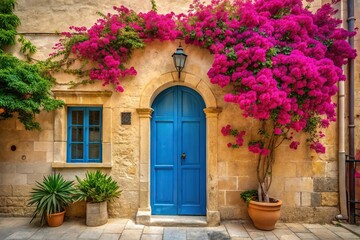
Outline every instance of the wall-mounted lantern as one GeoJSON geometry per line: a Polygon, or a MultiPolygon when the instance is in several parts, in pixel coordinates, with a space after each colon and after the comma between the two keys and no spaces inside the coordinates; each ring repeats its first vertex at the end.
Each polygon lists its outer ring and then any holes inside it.
{"type": "Polygon", "coordinates": [[[172,59],[173,57],[174,64],[178,72],[178,77],[180,80],[180,74],[183,69],[184,68],[187,56],[187,54],[185,54],[181,45],[181,43],[179,43],[179,47],[177,48],[175,53],[172,54],[172,59]]]}

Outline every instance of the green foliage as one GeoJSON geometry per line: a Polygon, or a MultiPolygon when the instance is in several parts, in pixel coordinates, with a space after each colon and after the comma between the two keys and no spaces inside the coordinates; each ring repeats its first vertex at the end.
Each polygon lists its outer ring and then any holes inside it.
{"type": "Polygon", "coordinates": [[[279,19],[283,17],[284,16],[288,15],[290,13],[291,9],[286,7],[286,8],[279,9],[277,13],[278,14],[276,14],[272,17],[275,19],[279,19]]]}
{"type": "Polygon", "coordinates": [[[321,118],[317,116],[315,116],[308,119],[306,126],[303,131],[309,134],[309,136],[306,141],[308,142],[312,142],[316,137],[317,130],[320,124],[321,120],[321,118]]]}
{"type": "Polygon", "coordinates": [[[6,46],[9,45],[13,45],[15,44],[16,28],[20,25],[20,21],[18,17],[12,13],[13,9],[14,9],[16,0],[0,0],[0,49],[2,49],[6,46]]]}
{"type": "Polygon", "coordinates": [[[156,1],[154,0],[149,0],[151,1],[152,9],[153,11],[157,12],[157,8],[156,1]]]}
{"type": "Polygon", "coordinates": [[[109,201],[115,198],[118,198],[122,190],[119,190],[119,187],[116,181],[114,181],[111,177],[106,174],[98,170],[95,172],[87,172],[85,175],[85,179],[81,179],[77,176],[76,176],[78,183],[77,187],[78,191],[78,196],[79,200],[84,200],[88,202],[98,203],[99,202],[109,201]]]}
{"type": "Polygon", "coordinates": [[[253,198],[258,196],[258,191],[256,190],[249,190],[242,192],[240,195],[240,196],[245,202],[247,206],[248,204],[252,199],[253,201],[253,198]]]}
{"type": "Polygon", "coordinates": [[[0,114],[0,120],[9,119],[17,112],[19,120],[24,124],[26,130],[40,129],[40,125],[35,119],[35,114],[39,114],[41,110],[50,111],[54,110],[63,106],[63,102],[52,97],[50,90],[53,84],[52,77],[49,75],[45,64],[40,62],[36,64],[30,64],[30,55],[36,51],[36,47],[21,35],[18,40],[21,45],[20,50],[28,60],[28,62],[23,61],[4,52],[4,47],[15,44],[15,38],[17,35],[16,27],[20,25],[20,20],[13,12],[16,0],[0,0],[0,90],[0,109],[3,110],[0,114]]]}
{"type": "Polygon", "coordinates": [[[122,46],[128,49],[129,53],[128,52],[129,56],[130,56],[133,50],[142,48],[146,45],[133,28],[129,27],[125,27],[124,29],[120,29],[119,32],[119,33],[116,37],[116,41],[114,41],[113,46],[118,48],[122,46]]]}
{"type": "Polygon", "coordinates": [[[39,214],[41,217],[41,225],[45,224],[46,215],[64,211],[65,207],[72,203],[74,199],[75,190],[73,186],[73,181],[64,180],[63,176],[59,173],[57,174],[51,174],[46,177],[44,176],[42,183],[37,182],[36,188],[33,188],[31,194],[30,198],[28,201],[28,205],[31,206],[35,205],[36,207],[33,213],[33,216],[30,222],[32,222],[39,214]]]}
{"type": "Polygon", "coordinates": [[[20,20],[16,15],[12,14],[10,14],[0,13],[0,28],[3,29],[8,30],[12,29],[16,29],[16,27],[20,25],[20,20]]]}
{"type": "Polygon", "coordinates": [[[17,34],[16,30],[10,30],[0,29],[0,49],[3,49],[5,46],[10,45],[14,45],[15,43],[15,35],[17,34]]]}
{"type": "Polygon", "coordinates": [[[36,46],[33,45],[30,41],[26,39],[21,35],[20,36],[18,39],[18,41],[21,45],[20,52],[26,57],[28,61],[31,61],[31,57],[30,56],[36,52],[36,46]]]}
{"type": "Polygon", "coordinates": [[[41,66],[38,64],[32,65],[0,51],[0,85],[2,86],[0,89],[0,107],[6,110],[0,114],[0,119],[5,119],[13,117],[13,113],[17,112],[19,120],[22,122],[27,130],[40,129],[40,124],[36,122],[34,114],[38,114],[42,110],[51,111],[63,106],[63,102],[55,99],[51,96],[50,90],[52,83],[41,71],[41,66]]]}
{"type": "Polygon", "coordinates": [[[12,13],[13,10],[15,6],[16,0],[0,0],[0,12],[3,13],[12,13]]]}

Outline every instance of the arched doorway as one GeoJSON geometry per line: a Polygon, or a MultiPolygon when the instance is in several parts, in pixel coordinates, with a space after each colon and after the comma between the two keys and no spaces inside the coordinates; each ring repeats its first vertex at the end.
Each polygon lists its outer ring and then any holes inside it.
{"type": "Polygon", "coordinates": [[[150,192],[152,214],[169,215],[206,215],[206,126],[204,109],[205,104],[201,96],[196,92],[188,87],[180,86],[176,86],[166,89],[157,96],[152,105],[153,112],[151,122],[151,175],[150,180],[151,194],[150,192]]]}
{"type": "Polygon", "coordinates": [[[190,88],[200,94],[206,105],[204,112],[206,116],[206,217],[208,226],[215,226],[220,224],[220,217],[218,197],[218,181],[217,176],[218,172],[217,159],[218,118],[222,110],[217,103],[216,97],[208,85],[209,83],[195,75],[183,72],[181,82],[177,77],[178,72],[167,72],[149,81],[145,88],[143,89],[137,113],[139,118],[140,136],[139,170],[140,178],[139,207],[136,216],[136,223],[147,225],[152,225],[152,214],[150,196],[150,177],[151,173],[150,169],[151,147],[151,122],[153,110],[151,107],[156,97],[165,90],[174,86],[184,86],[190,88]]]}

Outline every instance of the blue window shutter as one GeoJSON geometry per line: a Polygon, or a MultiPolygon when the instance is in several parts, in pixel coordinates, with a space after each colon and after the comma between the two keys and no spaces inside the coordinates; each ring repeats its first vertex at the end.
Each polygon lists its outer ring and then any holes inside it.
{"type": "Polygon", "coordinates": [[[85,163],[89,162],[95,163],[102,162],[102,107],[68,107],[67,130],[67,162],[74,163],[85,163]]]}

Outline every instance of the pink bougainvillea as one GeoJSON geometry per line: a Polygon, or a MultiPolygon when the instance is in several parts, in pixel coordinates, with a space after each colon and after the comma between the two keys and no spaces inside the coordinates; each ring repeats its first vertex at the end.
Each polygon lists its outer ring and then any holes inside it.
{"type": "MultiPolygon", "coordinates": [[[[259,181],[259,199],[269,201],[268,191],[271,184],[273,159],[272,153],[283,141],[290,140],[290,149],[297,149],[301,142],[293,140],[292,132],[304,132],[308,134],[307,140],[310,144],[310,148],[319,153],[325,153],[325,148],[319,140],[325,136],[319,129],[328,127],[331,122],[336,120],[336,105],[331,99],[337,92],[337,82],[346,79],[341,68],[349,58],[355,58],[356,53],[345,40],[355,34],[337,27],[341,21],[332,17],[335,12],[330,4],[323,5],[316,13],[310,12],[307,7],[302,5],[302,0],[258,0],[253,2],[247,1],[214,1],[209,5],[204,5],[197,1],[192,5],[188,15],[183,18],[183,24],[186,31],[185,41],[207,49],[214,54],[214,61],[208,73],[211,83],[224,87],[229,85],[233,86],[233,90],[224,96],[225,102],[237,104],[242,111],[243,118],[251,117],[257,119],[261,122],[258,138],[249,140],[248,150],[253,153],[258,154],[257,176],[259,181]]],[[[243,137],[240,142],[237,136],[238,130],[232,128],[228,125],[222,131],[224,136],[231,134],[235,139],[235,143],[228,143],[228,147],[235,148],[243,146],[243,137]]]]}
{"type": "Polygon", "coordinates": [[[66,58],[60,61],[61,65],[65,59],[66,63],[65,66],[69,67],[74,59],[78,59],[87,62],[97,63],[95,67],[88,70],[78,69],[78,71],[69,71],[81,76],[88,75],[91,80],[98,80],[102,81],[104,86],[110,84],[115,85],[116,90],[120,92],[125,91],[121,85],[120,80],[128,76],[133,76],[137,74],[136,70],[132,67],[126,67],[125,64],[130,57],[133,50],[144,47],[146,43],[158,39],[162,41],[169,40],[174,40],[182,35],[181,31],[177,30],[175,14],[171,13],[163,15],[152,11],[145,13],[137,13],[123,6],[114,8],[118,13],[105,15],[92,26],[88,30],[84,27],[69,27],[76,33],[63,32],[62,34],[65,38],[60,41],[54,48],[57,52],[51,56],[56,57],[61,54],[66,58]],[[69,53],[73,54],[70,57],[69,53]]]}
{"type": "MultiPolygon", "coordinates": [[[[208,74],[211,83],[224,87],[231,84],[232,88],[224,97],[225,102],[237,104],[242,111],[243,118],[251,117],[260,121],[261,125],[257,139],[249,140],[248,151],[258,154],[258,178],[263,196],[267,198],[267,191],[272,181],[265,180],[270,176],[273,160],[272,153],[283,141],[290,140],[290,149],[297,149],[300,143],[294,140],[292,134],[296,132],[305,132],[309,136],[307,140],[310,144],[310,148],[319,153],[325,153],[325,148],[319,140],[325,136],[319,129],[328,127],[330,123],[336,120],[336,105],[331,98],[338,92],[337,83],[346,79],[341,68],[348,60],[356,57],[356,53],[347,42],[347,38],[356,34],[338,27],[341,21],[333,17],[335,12],[330,4],[326,4],[313,14],[307,6],[303,6],[301,0],[265,0],[245,1],[214,0],[207,5],[195,0],[187,14],[158,14],[153,4],[153,10],[146,13],[137,13],[125,7],[113,7],[118,13],[104,15],[91,28],[77,27],[70,28],[76,33],[63,33],[64,37],[55,47],[56,51],[52,58],[64,56],[54,64],[82,77],[89,76],[90,80],[100,80],[104,85],[113,84],[119,92],[124,91],[120,81],[127,76],[137,75],[134,67],[127,67],[126,63],[134,49],[141,48],[148,42],[158,39],[162,41],[184,38],[186,43],[208,49],[215,57],[208,74]],[[77,70],[69,67],[78,59],[85,63],[77,70]],[[96,66],[88,69],[86,63],[91,63],[96,66]]],[[[231,148],[238,148],[244,144],[245,131],[240,131],[228,125],[221,129],[223,136],[233,136],[236,142],[226,144],[231,148]]],[[[308,5],[313,1],[307,0],[308,5]]]]}
{"type": "MultiPolygon", "coordinates": [[[[310,134],[308,141],[313,142],[312,149],[321,154],[325,151],[317,137],[317,127],[327,128],[330,122],[336,120],[335,105],[331,99],[337,92],[336,82],[345,80],[341,67],[346,64],[348,58],[353,58],[357,55],[345,40],[354,34],[338,27],[340,21],[332,17],[335,12],[330,4],[323,5],[315,14],[304,7],[301,0],[277,0],[271,1],[259,0],[254,3],[238,1],[232,3],[228,1],[214,1],[209,5],[204,5],[197,1],[193,4],[188,15],[182,19],[187,33],[185,37],[186,42],[207,48],[214,54],[214,61],[208,73],[211,82],[222,87],[229,85],[234,85],[234,91],[225,95],[225,102],[236,103],[243,112],[243,117],[252,117],[261,121],[271,120],[273,134],[285,138],[289,137],[285,134],[292,130],[296,132],[304,131],[310,134]]],[[[256,146],[252,146],[250,151],[260,153],[256,146]]],[[[299,143],[292,142],[291,148],[296,149],[299,143]]]]}

